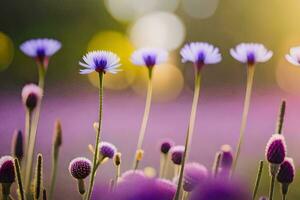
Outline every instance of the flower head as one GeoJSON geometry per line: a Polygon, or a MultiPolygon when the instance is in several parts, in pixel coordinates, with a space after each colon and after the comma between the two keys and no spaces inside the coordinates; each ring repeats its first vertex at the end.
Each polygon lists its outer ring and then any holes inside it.
{"type": "Polygon", "coordinates": [[[197,68],[199,71],[204,65],[211,64],[215,64],[220,62],[222,58],[220,52],[219,54],[219,49],[208,43],[202,42],[193,42],[188,44],[187,44],[181,49],[180,53],[182,57],[182,62],[192,62],[197,68]]]}
{"type": "Polygon", "coordinates": [[[233,155],[231,146],[227,145],[222,145],[221,148],[221,154],[220,167],[224,169],[230,169],[232,165],[233,161],[233,155]]]}
{"type": "Polygon", "coordinates": [[[259,62],[265,62],[269,60],[272,57],[273,53],[272,51],[266,49],[266,48],[263,44],[255,43],[241,43],[234,48],[236,49],[230,49],[230,52],[231,56],[240,62],[248,64],[250,66],[254,65],[259,62]]]}
{"type": "Polygon", "coordinates": [[[93,51],[89,52],[84,56],[83,57],[83,61],[85,62],[79,62],[80,65],[86,68],[87,69],[82,69],[80,70],[80,74],[86,74],[91,73],[95,71],[100,73],[101,72],[105,73],[107,72],[115,74],[116,73],[120,71],[119,66],[121,65],[120,62],[120,58],[114,53],[109,51],[105,51],[101,50],[102,51],[93,51]]]}
{"type": "Polygon", "coordinates": [[[183,188],[184,190],[189,192],[193,190],[194,188],[205,181],[207,181],[206,180],[208,176],[208,171],[206,167],[198,163],[192,162],[194,163],[187,163],[184,170],[184,177],[183,188]]]}
{"type": "Polygon", "coordinates": [[[288,61],[292,64],[298,66],[300,66],[300,46],[296,46],[298,47],[294,47],[290,49],[290,53],[285,55],[285,57],[287,60],[288,61]]]}
{"type": "Polygon", "coordinates": [[[13,157],[9,156],[4,156],[0,158],[0,183],[13,183],[15,181],[15,177],[14,162],[13,157]]]}
{"type": "Polygon", "coordinates": [[[38,86],[34,84],[28,84],[23,87],[21,96],[22,96],[23,103],[28,109],[32,111],[37,105],[38,103],[41,99],[43,94],[43,90],[38,86]]]}
{"type": "Polygon", "coordinates": [[[281,165],[280,164],[280,169],[277,175],[277,181],[283,184],[289,184],[293,182],[295,175],[295,168],[294,163],[292,158],[285,158],[285,159],[281,165]]]}
{"type": "Polygon", "coordinates": [[[162,141],[160,145],[160,149],[161,153],[165,154],[169,154],[168,153],[172,146],[174,146],[174,142],[172,140],[166,139],[162,141]]]}
{"type": "Polygon", "coordinates": [[[131,58],[131,62],[135,64],[136,65],[149,67],[150,68],[163,63],[167,61],[168,57],[168,52],[162,49],[158,48],[142,48],[137,50],[132,54],[131,58]]]}
{"type": "Polygon", "coordinates": [[[285,140],[283,135],[275,134],[269,139],[266,148],[265,156],[269,163],[274,164],[280,164],[284,161],[286,154],[286,147],[285,140]]]}
{"type": "Polygon", "coordinates": [[[73,159],[70,163],[69,167],[69,171],[72,176],[76,179],[84,179],[88,176],[90,175],[91,171],[92,164],[90,160],[86,158],[82,157],[80,157],[73,159]]]}
{"type": "Polygon", "coordinates": [[[117,149],[113,144],[106,142],[101,142],[99,145],[100,154],[104,157],[106,157],[112,159],[117,151],[117,149]]]}
{"type": "Polygon", "coordinates": [[[54,39],[42,38],[38,38],[40,39],[33,39],[26,41],[20,45],[20,48],[22,52],[28,56],[29,56],[36,59],[40,62],[44,64],[48,59],[50,57],[58,51],[61,47],[61,43],[58,41],[54,39]]]}
{"type": "Polygon", "coordinates": [[[142,179],[146,178],[146,177],[143,171],[139,170],[129,170],[125,172],[124,172],[121,177],[121,180],[124,181],[129,181],[135,179],[142,179]]]}
{"type": "Polygon", "coordinates": [[[173,163],[177,165],[181,165],[182,161],[185,148],[184,146],[179,145],[177,146],[173,146],[170,150],[171,155],[171,159],[173,162],[173,163]]]}

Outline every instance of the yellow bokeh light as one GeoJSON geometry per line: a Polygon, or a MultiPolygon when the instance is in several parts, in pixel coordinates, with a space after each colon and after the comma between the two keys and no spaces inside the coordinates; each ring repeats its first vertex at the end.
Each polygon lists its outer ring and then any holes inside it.
{"type": "Polygon", "coordinates": [[[9,66],[12,61],[14,52],[13,46],[13,42],[11,40],[7,35],[2,32],[0,32],[0,71],[4,70],[5,69],[9,66]]]}
{"type": "MultiPolygon", "coordinates": [[[[154,69],[153,76],[153,98],[155,101],[164,102],[169,101],[175,99],[179,95],[183,88],[184,84],[184,79],[182,74],[180,70],[175,66],[171,64],[163,64],[158,66],[157,65],[154,69]]],[[[146,67],[137,67],[137,75],[132,87],[135,92],[141,95],[145,95],[147,90],[148,75],[146,67]]]]}
{"type": "Polygon", "coordinates": [[[150,178],[154,178],[156,175],[157,174],[155,169],[153,167],[147,166],[149,167],[145,167],[144,170],[145,175],[150,178]]]}
{"type": "MultiPolygon", "coordinates": [[[[88,51],[97,50],[107,50],[111,51],[115,53],[120,57],[121,61],[121,70],[123,71],[116,74],[109,74],[109,73],[104,76],[104,87],[110,89],[116,90],[120,90],[127,89],[131,84],[133,82],[136,75],[135,66],[133,66],[129,60],[130,56],[134,49],[133,45],[131,43],[127,37],[121,33],[114,31],[104,31],[106,32],[101,32],[94,35],[90,41],[88,45],[88,51]]],[[[98,77],[96,73],[92,73],[88,76],[91,83],[95,86],[99,85],[98,81],[98,77]]]]}

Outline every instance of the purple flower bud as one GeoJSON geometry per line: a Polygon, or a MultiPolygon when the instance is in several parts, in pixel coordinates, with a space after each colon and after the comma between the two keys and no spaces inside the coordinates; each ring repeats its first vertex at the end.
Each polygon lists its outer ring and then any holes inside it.
{"type": "Polygon", "coordinates": [[[293,182],[295,175],[295,168],[294,163],[292,158],[285,158],[284,162],[280,165],[280,169],[277,175],[277,181],[283,184],[289,184],[293,182]]]}
{"type": "Polygon", "coordinates": [[[198,163],[192,162],[194,163],[190,163],[186,164],[184,171],[184,176],[183,189],[186,191],[191,192],[194,188],[200,184],[201,184],[207,179],[208,175],[208,171],[206,167],[198,163]]]}
{"type": "Polygon", "coordinates": [[[161,142],[160,149],[161,153],[165,154],[169,154],[168,153],[172,146],[174,146],[174,142],[172,140],[166,139],[161,142]]]}
{"type": "Polygon", "coordinates": [[[175,184],[170,181],[166,179],[156,179],[156,183],[158,187],[158,189],[162,191],[162,193],[164,193],[166,197],[166,198],[170,198],[170,199],[175,196],[176,190],[177,188],[175,184]]]}
{"type": "Polygon", "coordinates": [[[231,146],[227,145],[222,145],[221,148],[221,153],[220,168],[225,169],[231,169],[233,161],[233,157],[232,150],[231,146]]]}
{"type": "Polygon", "coordinates": [[[43,93],[42,89],[38,86],[34,84],[28,84],[23,87],[22,93],[22,97],[23,103],[26,107],[27,108],[31,111],[35,108],[40,100],[41,100],[43,93]]]}
{"type": "Polygon", "coordinates": [[[136,179],[142,179],[146,178],[146,177],[143,171],[141,170],[129,170],[125,172],[124,172],[121,177],[121,180],[124,181],[130,181],[136,179]]]}
{"type": "Polygon", "coordinates": [[[10,184],[14,182],[15,181],[15,177],[14,162],[13,157],[9,156],[4,156],[0,158],[0,183],[8,183],[10,184]]]}
{"type": "Polygon", "coordinates": [[[105,157],[112,159],[117,151],[117,149],[113,144],[106,142],[101,142],[99,145],[100,154],[104,157],[107,158],[105,157]]]}
{"type": "Polygon", "coordinates": [[[284,161],[286,154],[286,145],[285,140],[283,135],[275,134],[269,139],[266,148],[265,156],[269,163],[274,164],[280,164],[284,161]]]}
{"type": "Polygon", "coordinates": [[[20,130],[16,131],[15,131],[12,142],[12,152],[13,156],[19,159],[19,161],[21,161],[24,155],[23,142],[23,138],[22,131],[20,130]]]}
{"type": "Polygon", "coordinates": [[[91,168],[92,164],[91,161],[86,158],[82,157],[80,157],[73,159],[70,163],[69,167],[69,171],[72,176],[76,179],[84,179],[88,176],[89,176],[91,172],[91,168]]]}
{"type": "Polygon", "coordinates": [[[186,147],[182,146],[178,145],[179,146],[173,146],[170,150],[171,155],[171,159],[173,162],[173,163],[177,165],[181,165],[182,161],[185,148],[186,147]]]}

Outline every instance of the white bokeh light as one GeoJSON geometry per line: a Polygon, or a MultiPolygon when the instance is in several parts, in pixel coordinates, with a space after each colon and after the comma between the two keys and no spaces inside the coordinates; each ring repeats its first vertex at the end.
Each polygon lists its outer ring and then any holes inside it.
{"type": "Polygon", "coordinates": [[[212,16],[215,12],[218,6],[219,0],[183,0],[182,3],[183,11],[184,9],[185,13],[191,17],[196,18],[204,19],[212,16]]]}
{"type": "Polygon", "coordinates": [[[179,47],[183,43],[185,36],[185,27],[183,23],[180,18],[175,15],[171,13],[163,12],[155,12],[144,16],[137,20],[130,29],[129,32],[130,38],[133,43],[136,47],[157,47],[164,48],[168,50],[173,50],[179,47]]]}
{"type": "Polygon", "coordinates": [[[105,0],[105,5],[108,11],[115,19],[119,21],[128,22],[136,19],[150,12],[157,11],[163,11],[174,12],[178,7],[180,0],[105,0]]]}

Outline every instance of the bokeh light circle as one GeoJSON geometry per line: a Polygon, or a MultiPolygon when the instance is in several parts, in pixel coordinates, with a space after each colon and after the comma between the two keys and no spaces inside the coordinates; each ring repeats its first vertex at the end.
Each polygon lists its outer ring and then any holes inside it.
{"type": "Polygon", "coordinates": [[[128,22],[136,19],[141,16],[153,11],[167,11],[172,12],[176,10],[179,4],[179,0],[150,0],[152,1],[146,0],[105,0],[105,4],[106,8],[108,11],[116,20],[124,22],[128,22]]]}
{"type": "Polygon", "coordinates": [[[215,12],[218,6],[219,0],[185,0],[183,1],[182,2],[182,6],[185,13],[191,17],[196,18],[203,19],[211,17],[215,12]]]}
{"type": "MultiPolygon", "coordinates": [[[[114,31],[104,31],[106,32],[101,32],[94,35],[90,41],[88,45],[88,51],[97,50],[107,50],[111,51],[115,53],[120,57],[121,61],[121,67],[122,71],[116,74],[112,74],[108,73],[104,75],[104,87],[110,89],[116,90],[120,90],[127,89],[134,80],[136,73],[135,68],[129,60],[130,56],[134,49],[133,45],[131,43],[127,37],[121,33],[114,31]]],[[[99,86],[99,81],[97,73],[92,73],[88,76],[91,83],[95,86],[99,86]]]]}
{"type": "Polygon", "coordinates": [[[133,43],[136,47],[140,47],[151,46],[157,47],[164,48],[168,50],[173,50],[178,48],[183,42],[185,38],[185,27],[181,19],[177,16],[171,13],[165,12],[155,12],[144,16],[137,20],[130,29],[129,32],[130,38],[133,43]]]}
{"type": "Polygon", "coordinates": [[[13,59],[14,53],[14,48],[12,40],[7,35],[2,32],[0,32],[0,71],[5,70],[11,63],[13,59]]]}
{"type": "MultiPolygon", "coordinates": [[[[163,65],[156,66],[153,73],[153,100],[160,102],[165,102],[173,100],[178,97],[182,90],[184,85],[184,79],[181,71],[175,66],[171,64],[161,64],[163,65]]],[[[135,92],[140,95],[146,95],[148,80],[148,75],[147,68],[143,67],[137,67],[138,73],[132,87],[135,92]]]]}

